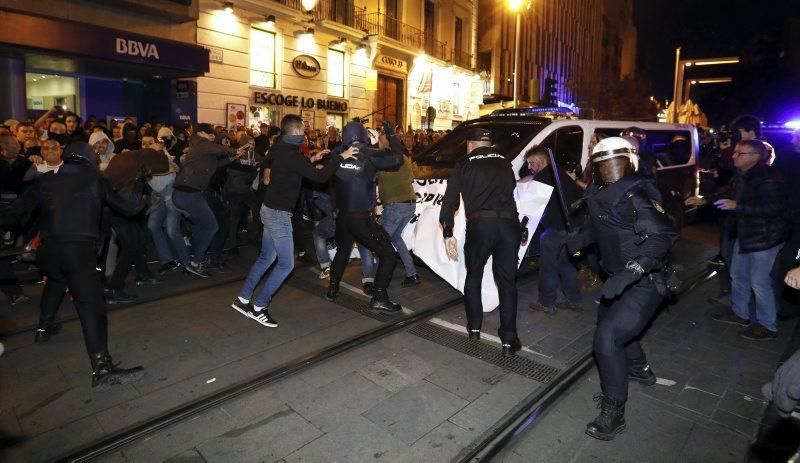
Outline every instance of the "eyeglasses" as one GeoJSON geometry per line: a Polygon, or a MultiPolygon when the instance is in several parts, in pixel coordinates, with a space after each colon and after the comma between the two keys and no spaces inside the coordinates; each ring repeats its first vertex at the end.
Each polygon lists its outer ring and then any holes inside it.
{"type": "Polygon", "coordinates": [[[757,155],[760,153],[754,152],[746,152],[734,151],[732,154],[735,156],[753,155],[757,155]]]}

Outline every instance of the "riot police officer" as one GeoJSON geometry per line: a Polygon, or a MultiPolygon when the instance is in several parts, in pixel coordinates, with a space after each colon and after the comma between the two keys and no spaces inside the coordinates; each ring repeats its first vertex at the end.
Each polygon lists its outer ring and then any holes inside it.
{"type": "Polygon", "coordinates": [[[326,297],[331,301],[337,296],[340,283],[352,249],[353,243],[357,241],[373,251],[379,260],[374,282],[374,290],[370,308],[390,313],[398,313],[402,308],[388,298],[387,290],[397,259],[390,236],[376,220],[374,211],[377,204],[376,188],[378,171],[395,169],[404,163],[403,148],[399,140],[395,137],[392,125],[385,121],[383,127],[390,144],[389,149],[382,150],[369,147],[369,134],[358,119],[348,123],[343,130],[343,147],[338,147],[333,152],[335,153],[345,147],[358,149],[358,154],[351,158],[342,161],[339,165],[334,178],[334,188],[336,208],[336,230],[335,235],[337,251],[331,266],[330,282],[326,297]]]}
{"type": "Polygon", "coordinates": [[[589,214],[589,223],[568,237],[568,245],[571,251],[579,250],[593,242],[597,244],[604,269],[610,275],[603,287],[593,348],[600,376],[602,392],[594,396],[601,409],[599,416],[587,425],[586,433],[600,440],[610,440],[625,429],[624,409],[628,393],[628,381],[633,380],[646,385],[655,385],[656,377],[649,366],[639,341],[643,331],[664,298],[663,279],[659,272],[663,269],[668,252],[679,236],[658,201],[659,195],[654,182],[643,173],[637,171],[637,158],[634,146],[625,138],[611,137],[603,140],[595,146],[591,157],[594,183],[588,187],[584,198],[589,214]]]}
{"type": "Polygon", "coordinates": [[[2,225],[9,228],[27,222],[38,208],[42,244],[38,252],[39,266],[47,281],[42,295],[40,321],[36,336],[37,342],[44,341],[58,330],[58,325],[54,323],[55,315],[64,294],[65,288],[69,287],[80,321],[86,346],[92,366],[92,386],[101,389],[138,380],[145,374],[142,367],[122,369],[115,366],[107,348],[107,315],[99,273],[96,267],[101,208],[104,203],[127,215],[133,215],[139,212],[145,204],[140,193],[132,191],[113,191],[109,182],[99,175],[95,156],[90,145],[80,142],[72,142],[65,150],[64,163],[58,171],[40,175],[37,180],[11,208],[2,225]]]}
{"type": "Polygon", "coordinates": [[[467,273],[464,288],[467,328],[470,339],[479,339],[483,316],[481,297],[481,286],[485,264],[491,255],[493,259],[493,274],[498,287],[500,303],[500,321],[499,336],[502,342],[502,354],[507,357],[512,356],[522,348],[516,329],[517,293],[515,282],[521,231],[516,205],[513,194],[516,184],[513,168],[507,159],[491,147],[491,133],[484,128],[474,127],[467,132],[467,156],[457,163],[448,181],[442,204],[439,220],[443,228],[446,251],[449,258],[454,261],[458,259],[457,242],[453,234],[454,216],[463,198],[467,222],[464,249],[465,264],[467,273]]]}

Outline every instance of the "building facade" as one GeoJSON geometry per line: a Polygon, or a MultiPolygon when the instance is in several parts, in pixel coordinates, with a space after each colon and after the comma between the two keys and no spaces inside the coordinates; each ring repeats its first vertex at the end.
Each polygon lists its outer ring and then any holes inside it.
{"type": "Polygon", "coordinates": [[[371,125],[381,118],[404,126],[446,128],[477,115],[482,93],[475,67],[477,0],[233,0],[122,0],[111,2],[101,0],[20,2],[13,0],[0,0],[0,65],[3,117],[33,118],[55,105],[98,119],[132,117],[138,121],[202,122],[255,126],[262,122],[276,124],[284,114],[299,114],[310,128],[341,127],[348,119],[367,116],[371,125]]]}
{"type": "MultiPolygon", "coordinates": [[[[521,106],[536,105],[545,99],[546,90],[553,90],[553,102],[570,107],[578,103],[582,79],[598,76],[605,70],[622,79],[635,73],[636,30],[632,23],[632,0],[536,0],[523,6],[520,15],[521,22],[519,76],[519,96],[521,106]],[[547,83],[551,83],[552,89],[545,88],[547,83]]],[[[515,28],[516,13],[510,11],[505,3],[492,0],[479,0],[480,17],[478,25],[478,71],[482,77],[485,105],[482,112],[513,104],[515,28]]]]}
{"type": "Polygon", "coordinates": [[[332,125],[339,127],[352,118],[367,118],[370,125],[384,119],[405,127],[420,128],[430,120],[434,128],[447,128],[471,115],[476,115],[481,94],[473,68],[474,61],[476,5],[468,0],[449,0],[438,3],[428,2],[326,0],[236,1],[232,10],[225,11],[226,2],[201,0],[197,31],[197,42],[211,51],[210,71],[197,79],[199,119],[210,122],[253,125],[259,122],[277,123],[283,114],[300,114],[309,128],[323,129],[332,125]],[[244,118],[232,118],[244,106],[244,118]],[[440,41],[441,37],[454,37],[451,43],[440,41]]]}

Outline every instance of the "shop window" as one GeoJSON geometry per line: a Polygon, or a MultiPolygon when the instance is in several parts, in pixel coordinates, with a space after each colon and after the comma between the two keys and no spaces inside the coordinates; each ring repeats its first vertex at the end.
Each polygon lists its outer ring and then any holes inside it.
{"type": "Polygon", "coordinates": [[[276,34],[274,33],[254,28],[251,28],[250,41],[250,86],[269,88],[276,88],[276,34]]]}
{"type": "Polygon", "coordinates": [[[332,126],[342,131],[344,124],[344,114],[326,114],[326,127],[330,127],[332,126]]]}
{"type": "Polygon", "coordinates": [[[61,76],[50,74],[41,74],[28,72],[26,75],[26,106],[28,110],[48,110],[53,107],[57,106],[64,110],[80,113],[79,102],[79,84],[77,78],[61,76]]]}
{"type": "Polygon", "coordinates": [[[344,98],[345,96],[345,56],[344,52],[338,50],[330,49],[328,51],[328,67],[327,71],[328,79],[328,94],[335,97],[344,98]]]}

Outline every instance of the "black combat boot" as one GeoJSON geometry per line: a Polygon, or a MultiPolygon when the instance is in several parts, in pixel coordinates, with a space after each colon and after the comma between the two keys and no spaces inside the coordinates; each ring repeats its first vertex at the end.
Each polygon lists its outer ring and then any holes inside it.
{"type": "Polygon", "coordinates": [[[327,300],[332,301],[334,301],[339,291],[339,282],[331,279],[328,289],[325,296],[327,300]]]}
{"type": "Polygon", "coordinates": [[[58,334],[61,328],[61,323],[53,323],[52,321],[48,323],[42,323],[39,328],[37,328],[35,336],[35,343],[40,343],[47,342],[53,335],[58,334]]]}
{"type": "Polygon", "coordinates": [[[144,368],[140,366],[128,369],[119,368],[113,364],[112,357],[106,352],[91,355],[92,372],[92,388],[99,390],[107,390],[113,386],[125,384],[137,381],[143,377],[145,373],[144,368]]]}
{"type": "Polygon", "coordinates": [[[586,434],[597,439],[606,441],[613,440],[616,435],[623,432],[626,426],[624,417],[625,405],[625,401],[616,400],[602,393],[596,393],[593,400],[598,403],[598,408],[602,408],[600,414],[591,422],[586,426],[586,434]]]}
{"type": "Polygon", "coordinates": [[[631,361],[630,360],[628,377],[630,381],[635,381],[647,386],[652,386],[656,384],[657,378],[650,367],[645,356],[631,361]]]}
{"type": "Polygon", "coordinates": [[[386,291],[386,289],[376,288],[370,304],[371,309],[378,310],[389,313],[399,313],[402,309],[400,305],[390,300],[386,291]]]}

